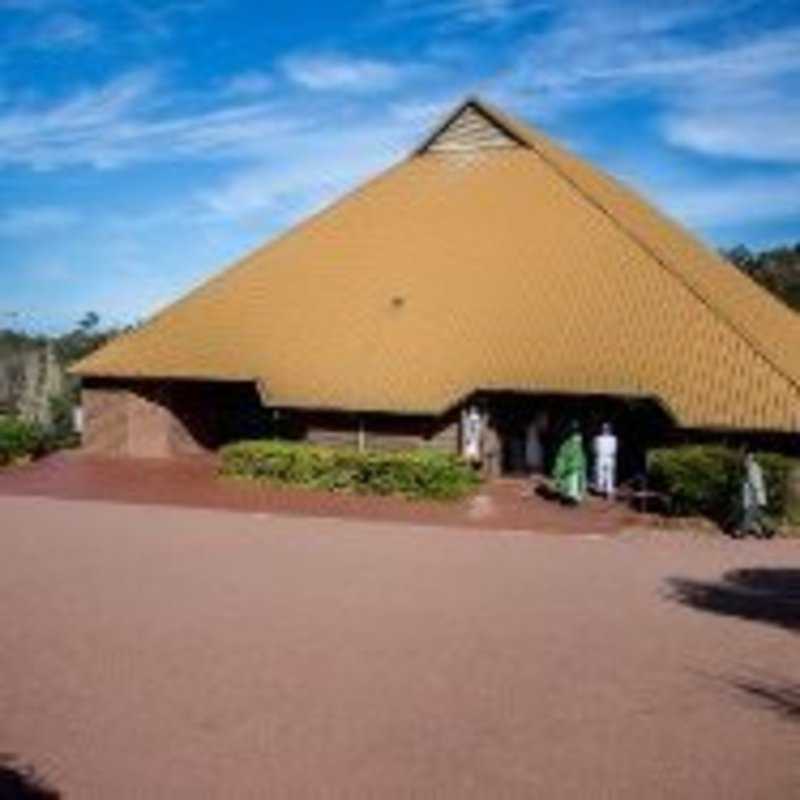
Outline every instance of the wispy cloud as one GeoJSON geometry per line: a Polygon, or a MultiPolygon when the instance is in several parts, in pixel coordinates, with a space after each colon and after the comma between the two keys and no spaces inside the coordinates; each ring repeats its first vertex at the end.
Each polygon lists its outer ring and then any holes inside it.
{"type": "Polygon", "coordinates": [[[546,0],[385,0],[383,11],[386,19],[396,22],[418,19],[449,24],[458,23],[464,25],[505,22],[522,19],[528,15],[551,9],[555,4],[546,0]]]}
{"type": "Polygon", "coordinates": [[[28,44],[39,49],[68,48],[82,48],[93,44],[99,39],[99,29],[96,24],[85,18],[73,13],[57,13],[41,22],[30,34],[28,44]]]}
{"type": "Polygon", "coordinates": [[[417,134],[416,126],[380,116],[343,120],[329,128],[320,125],[273,149],[269,159],[236,170],[212,189],[200,192],[196,199],[208,219],[234,220],[246,225],[252,223],[272,229],[286,225],[334,200],[344,192],[393,163],[408,152],[417,134]]]}
{"type": "Polygon", "coordinates": [[[491,80],[493,96],[540,119],[601,103],[616,97],[648,98],[661,109],[662,133],[669,143],[705,154],[776,161],[800,160],[800,100],[796,88],[800,81],[800,28],[786,27],[754,35],[750,29],[733,24],[753,3],[748,0],[686,4],[667,0],[656,9],[644,6],[632,8],[621,0],[598,4],[582,0],[567,0],[548,28],[527,39],[510,69],[491,80]],[[720,33],[713,38],[694,34],[699,27],[713,25],[720,33]]]}
{"type": "Polygon", "coordinates": [[[224,84],[224,91],[233,96],[245,97],[262,95],[274,88],[275,82],[274,77],[264,71],[256,70],[249,70],[233,76],[224,84]]]}
{"type": "Polygon", "coordinates": [[[278,112],[274,106],[264,102],[229,102],[183,113],[169,112],[167,89],[161,89],[156,71],[144,70],[125,74],[101,86],[78,91],[65,99],[45,105],[18,104],[0,114],[0,164],[18,164],[41,170],[78,165],[111,168],[127,164],[196,157],[239,157],[262,151],[271,138],[286,133],[302,125],[302,121],[278,112]]]}
{"type": "Polygon", "coordinates": [[[797,91],[800,80],[800,27],[767,36],[718,54],[697,65],[697,75],[703,76],[692,81],[684,92],[675,96],[672,109],[664,115],[663,128],[667,140],[672,144],[691,149],[706,155],[743,158],[755,160],[800,163],[800,96],[797,91]]]}
{"type": "Polygon", "coordinates": [[[142,0],[120,0],[120,11],[124,12],[134,25],[137,33],[151,39],[167,39],[172,35],[179,20],[183,18],[201,14],[211,7],[219,4],[222,0],[161,0],[155,3],[149,3],[142,0]]]}
{"type": "Polygon", "coordinates": [[[688,104],[683,108],[668,115],[664,121],[664,134],[669,143],[703,154],[718,157],[732,157],[758,161],[781,163],[800,163],[800,106],[790,95],[776,99],[761,97],[742,97],[740,103],[733,97],[708,104],[688,104]]]}
{"type": "Polygon", "coordinates": [[[398,85],[410,68],[406,66],[369,58],[360,58],[341,53],[297,53],[282,58],[279,63],[280,69],[291,82],[303,88],[318,91],[329,91],[334,90],[356,92],[369,92],[392,88],[398,85]]]}
{"type": "Polygon", "coordinates": [[[716,58],[716,45],[693,46],[685,33],[692,25],[735,14],[738,5],[734,2],[723,4],[716,0],[701,4],[676,3],[667,0],[656,9],[643,6],[632,7],[622,0],[600,4],[584,0],[567,0],[544,29],[523,41],[516,65],[500,80],[507,88],[537,99],[539,105],[581,102],[623,89],[650,87],[656,82],[692,76],[697,68],[716,58]]]}

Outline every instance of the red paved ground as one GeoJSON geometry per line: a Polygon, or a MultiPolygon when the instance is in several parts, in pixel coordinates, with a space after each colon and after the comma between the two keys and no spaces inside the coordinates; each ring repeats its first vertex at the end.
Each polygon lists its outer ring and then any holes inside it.
{"type": "Polygon", "coordinates": [[[34,765],[70,798],[238,798],[540,798],[632,800],[775,800],[800,796],[800,729],[798,725],[800,549],[795,542],[743,542],[682,536],[558,537],[499,532],[460,536],[447,529],[389,523],[223,513],[216,511],[0,497],[0,751],[13,752],[34,765]],[[684,596],[716,613],[679,602],[671,595],[674,576],[714,583],[735,568],[757,568],[740,588],[683,585],[684,596]]]}
{"type": "Polygon", "coordinates": [[[56,455],[35,463],[0,472],[0,495],[43,496],[64,499],[86,499],[150,505],[158,504],[188,507],[386,520],[487,529],[517,529],[565,533],[580,532],[615,533],[627,526],[644,524],[648,519],[622,506],[595,499],[579,509],[567,509],[536,496],[530,481],[499,481],[485,486],[477,496],[459,503],[413,502],[398,498],[368,497],[286,488],[272,488],[252,482],[217,478],[215,461],[207,459],[164,461],[89,458],[77,452],[56,455]]]}

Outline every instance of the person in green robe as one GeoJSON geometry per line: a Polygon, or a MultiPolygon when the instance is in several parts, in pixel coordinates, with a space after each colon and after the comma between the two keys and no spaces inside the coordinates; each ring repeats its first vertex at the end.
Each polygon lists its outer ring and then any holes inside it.
{"type": "Polygon", "coordinates": [[[566,438],[559,447],[554,464],[553,475],[556,487],[563,500],[571,504],[579,504],[584,498],[587,486],[587,461],[583,446],[582,437],[577,423],[572,423],[566,438]]]}

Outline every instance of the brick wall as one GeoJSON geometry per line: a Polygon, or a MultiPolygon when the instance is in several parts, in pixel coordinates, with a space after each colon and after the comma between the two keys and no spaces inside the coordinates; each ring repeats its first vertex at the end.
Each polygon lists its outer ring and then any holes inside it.
{"type": "Polygon", "coordinates": [[[368,449],[398,450],[431,447],[454,453],[458,451],[458,418],[456,414],[437,419],[429,417],[283,410],[277,415],[262,406],[252,385],[181,381],[118,381],[95,379],[84,381],[82,396],[84,419],[83,447],[89,453],[150,458],[164,458],[208,452],[230,441],[274,435],[330,446],[358,447],[361,440],[368,449]]]}
{"type": "Polygon", "coordinates": [[[458,452],[459,429],[457,417],[451,416],[436,418],[409,416],[366,414],[361,416],[353,414],[339,414],[307,413],[297,412],[297,418],[301,420],[306,439],[312,443],[324,445],[358,447],[360,440],[367,449],[386,450],[404,450],[422,447],[431,447],[447,452],[458,452]]]}

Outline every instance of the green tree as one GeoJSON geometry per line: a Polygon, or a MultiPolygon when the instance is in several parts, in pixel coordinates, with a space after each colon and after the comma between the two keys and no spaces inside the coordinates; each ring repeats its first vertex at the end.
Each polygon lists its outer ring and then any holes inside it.
{"type": "Polygon", "coordinates": [[[743,245],[739,245],[729,250],[723,250],[722,255],[739,269],[796,311],[800,311],[800,241],[794,245],[781,246],[758,252],[753,252],[743,245]]]}

